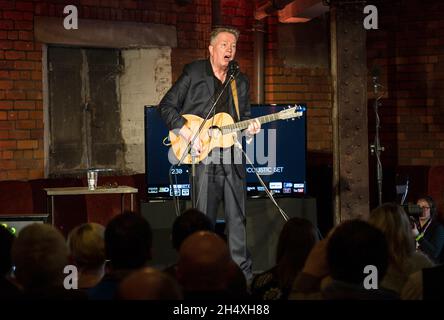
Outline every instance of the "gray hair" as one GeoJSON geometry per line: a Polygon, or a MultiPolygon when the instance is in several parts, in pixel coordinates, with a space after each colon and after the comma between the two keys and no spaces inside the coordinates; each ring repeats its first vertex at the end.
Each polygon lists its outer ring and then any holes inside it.
{"type": "Polygon", "coordinates": [[[210,42],[212,45],[215,39],[220,33],[225,32],[229,33],[235,36],[237,42],[240,33],[237,29],[229,27],[217,27],[212,30],[210,37],[210,42]]]}
{"type": "Polygon", "coordinates": [[[26,289],[39,288],[45,288],[62,285],[64,277],[63,269],[68,263],[68,247],[62,234],[57,229],[50,225],[46,224],[34,223],[23,228],[20,232],[18,236],[14,241],[11,254],[13,262],[16,267],[16,275],[18,282],[26,289]]]}

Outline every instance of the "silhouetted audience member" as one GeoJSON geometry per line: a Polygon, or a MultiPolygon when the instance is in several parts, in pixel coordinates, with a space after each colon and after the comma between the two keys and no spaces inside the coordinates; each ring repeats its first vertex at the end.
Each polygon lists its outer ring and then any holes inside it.
{"type": "Polygon", "coordinates": [[[400,298],[391,291],[380,289],[380,282],[385,275],[388,265],[388,246],[384,235],[381,231],[362,220],[350,220],[340,224],[327,239],[322,240],[315,245],[309,255],[302,271],[296,278],[290,298],[295,299],[355,300],[394,299],[400,298]],[[333,280],[321,289],[321,280],[329,274],[333,280]],[[367,270],[366,266],[372,266],[376,268],[377,272],[367,270]],[[376,284],[373,280],[376,275],[376,284]]]}
{"type": "Polygon", "coordinates": [[[412,236],[410,220],[403,208],[395,203],[386,203],[371,211],[368,222],[383,232],[387,240],[389,255],[389,266],[386,274],[381,283],[382,287],[392,290],[399,294],[404,286],[410,274],[418,271],[426,267],[430,267],[434,264],[424,254],[415,251],[415,243],[412,236]]]}
{"type": "Polygon", "coordinates": [[[11,231],[11,230],[4,226],[0,224],[0,299],[13,299],[17,298],[20,294],[20,290],[11,278],[12,266],[11,251],[13,243],[15,237],[11,231]]]}
{"type": "MultiPolygon", "coordinates": [[[[181,245],[184,240],[189,236],[194,233],[198,231],[214,231],[214,228],[209,218],[203,213],[197,209],[191,208],[186,210],[178,217],[177,217],[173,223],[172,230],[172,245],[175,250],[179,251],[181,245]]],[[[177,264],[176,263],[163,270],[172,276],[176,278],[176,268],[177,264]]]]}
{"type": "Polygon", "coordinates": [[[228,248],[224,240],[214,233],[206,231],[198,231],[185,239],[180,248],[178,265],[177,266],[177,278],[184,291],[184,296],[186,300],[200,299],[209,300],[230,298],[228,287],[231,280],[231,275],[229,270],[233,262],[230,256],[228,248]]]}
{"type": "Polygon", "coordinates": [[[179,284],[172,277],[165,273],[150,267],[146,267],[133,272],[122,280],[119,286],[118,295],[118,299],[125,300],[182,300],[183,296],[179,284]]]}
{"type": "Polygon", "coordinates": [[[18,282],[24,289],[24,299],[60,299],[64,300],[79,299],[86,299],[86,295],[80,291],[72,289],[65,289],[64,284],[64,280],[68,275],[64,273],[64,269],[69,263],[69,259],[68,247],[62,234],[56,229],[49,224],[34,223],[23,228],[13,243],[12,252],[12,259],[15,266],[15,275],[18,282]]]}
{"type": "Polygon", "coordinates": [[[401,299],[406,300],[444,300],[444,291],[442,285],[444,282],[444,265],[440,265],[429,268],[425,268],[411,275],[405,285],[401,293],[401,299]]]}
{"type": "Polygon", "coordinates": [[[277,247],[276,260],[276,265],[271,269],[254,277],[250,289],[253,298],[263,300],[286,300],[291,290],[292,285],[296,276],[302,269],[306,259],[315,243],[320,240],[316,229],[310,221],[302,218],[293,217],[286,222],[280,234],[277,247]]]}
{"type": "Polygon", "coordinates": [[[74,265],[76,265],[78,269],[78,289],[87,289],[95,286],[103,278],[105,267],[105,246],[104,235],[105,229],[102,225],[95,223],[86,223],[74,228],[68,235],[68,245],[70,252],[70,257],[74,265]]]}
{"type": "Polygon", "coordinates": [[[151,258],[152,250],[152,232],[149,222],[137,213],[126,212],[113,218],[108,224],[105,230],[105,247],[106,257],[109,261],[105,275],[101,281],[94,287],[88,290],[89,297],[93,300],[109,300],[114,299],[120,282],[123,278],[133,271],[145,266],[151,258]]]}
{"type": "Polygon", "coordinates": [[[228,273],[227,288],[228,295],[233,299],[243,300],[248,299],[252,299],[248,289],[247,281],[245,275],[240,267],[233,261],[231,261],[227,270],[228,273]]]}
{"type": "Polygon", "coordinates": [[[419,219],[419,225],[414,228],[418,249],[427,255],[434,263],[439,264],[444,263],[444,226],[438,216],[436,206],[434,200],[428,195],[417,200],[417,205],[422,208],[422,213],[419,219]]]}

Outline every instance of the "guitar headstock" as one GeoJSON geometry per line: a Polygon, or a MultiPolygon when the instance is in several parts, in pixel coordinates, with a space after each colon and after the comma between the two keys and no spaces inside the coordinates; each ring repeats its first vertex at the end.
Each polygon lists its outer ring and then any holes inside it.
{"type": "Polygon", "coordinates": [[[306,110],[306,108],[298,105],[294,105],[296,106],[292,107],[283,110],[278,113],[279,119],[283,120],[293,118],[297,118],[301,117],[306,110]]]}

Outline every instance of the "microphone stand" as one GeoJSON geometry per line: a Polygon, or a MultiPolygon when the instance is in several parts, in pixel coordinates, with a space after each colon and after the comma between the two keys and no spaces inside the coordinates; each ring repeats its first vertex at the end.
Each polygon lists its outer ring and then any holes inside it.
{"type": "Polygon", "coordinates": [[[374,144],[370,145],[372,155],[373,153],[376,157],[377,180],[378,196],[378,201],[379,207],[382,203],[382,191],[383,173],[381,160],[380,156],[382,151],[384,151],[384,147],[380,143],[379,133],[380,125],[380,120],[378,112],[378,108],[380,104],[379,100],[383,97],[378,95],[378,87],[381,85],[377,83],[377,77],[373,77],[373,81],[374,91],[376,98],[374,102],[375,120],[375,135],[374,144]]]}
{"type": "MultiPolygon", "coordinates": [[[[180,166],[183,162],[188,153],[191,153],[191,159],[192,157],[191,166],[191,180],[190,178],[191,189],[192,207],[196,208],[197,204],[196,197],[196,191],[195,184],[196,172],[195,168],[196,164],[196,152],[192,147],[195,141],[199,136],[204,126],[215,109],[216,104],[217,104],[228,85],[237,75],[239,71],[239,68],[235,66],[232,70],[227,70],[230,74],[229,78],[225,82],[224,86],[218,95],[204,119],[190,141],[187,145],[187,147],[178,163],[174,164],[170,167],[170,184],[172,180],[171,177],[171,171],[174,166],[180,166]]],[[[175,194],[173,185],[171,183],[171,187],[173,188],[173,198],[175,199],[174,204],[175,202],[176,215],[179,216],[180,214],[178,206],[178,200],[175,194]]],[[[214,96],[209,99],[212,100],[214,96]]]]}
{"type": "Polygon", "coordinates": [[[405,191],[402,197],[401,201],[401,205],[403,205],[406,199],[408,193],[409,185],[409,179],[407,179],[406,184],[405,191]]]}
{"type": "Polygon", "coordinates": [[[253,170],[259,181],[264,188],[265,191],[270,200],[271,200],[278,210],[282,216],[285,221],[289,221],[289,217],[285,212],[278,204],[274,198],[273,195],[267,187],[266,185],[258,173],[255,167],[250,159],[246,153],[243,149],[242,146],[238,140],[237,140],[235,144],[242,152],[245,156],[250,165],[253,167],[253,170]]]}

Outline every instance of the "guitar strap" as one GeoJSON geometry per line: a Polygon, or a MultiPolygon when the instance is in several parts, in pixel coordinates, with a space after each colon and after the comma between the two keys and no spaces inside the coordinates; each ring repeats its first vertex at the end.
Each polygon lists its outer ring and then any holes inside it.
{"type": "Polygon", "coordinates": [[[238,119],[238,121],[240,121],[239,104],[238,100],[237,87],[235,79],[234,78],[231,82],[231,88],[233,96],[233,98],[235,106],[236,112],[238,119]]]}

